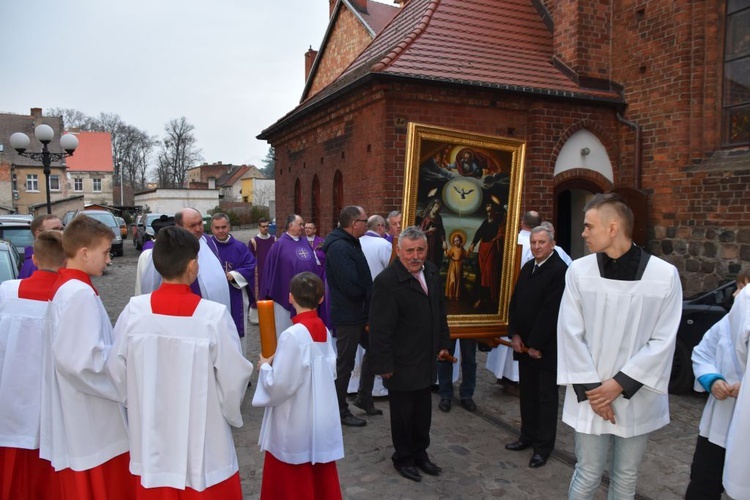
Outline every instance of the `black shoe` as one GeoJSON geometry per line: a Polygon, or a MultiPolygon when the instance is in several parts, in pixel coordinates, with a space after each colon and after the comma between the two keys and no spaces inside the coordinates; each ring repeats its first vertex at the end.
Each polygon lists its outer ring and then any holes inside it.
{"type": "Polygon", "coordinates": [[[442,471],[442,469],[428,459],[421,461],[415,461],[416,466],[423,472],[429,475],[438,476],[442,471]]]}
{"type": "Polygon", "coordinates": [[[395,469],[404,477],[411,480],[416,482],[420,482],[422,478],[415,466],[411,465],[394,465],[395,469]]]}
{"type": "Polygon", "coordinates": [[[474,399],[469,398],[467,399],[463,399],[461,400],[461,404],[467,411],[472,412],[476,411],[477,407],[473,400],[474,399]]]}
{"type": "Polygon", "coordinates": [[[529,463],[529,467],[532,468],[537,468],[541,467],[545,465],[547,461],[547,458],[539,454],[534,454],[531,459],[529,463]]]}
{"type": "Polygon", "coordinates": [[[352,404],[357,407],[365,411],[368,416],[373,416],[382,415],[383,411],[375,407],[372,401],[366,402],[358,397],[354,399],[352,404]]]}
{"type": "Polygon", "coordinates": [[[350,413],[341,417],[341,424],[346,426],[357,427],[364,427],[368,423],[364,420],[356,417],[350,413]]]}
{"type": "Polygon", "coordinates": [[[530,447],[531,446],[529,443],[525,443],[519,440],[512,442],[505,445],[505,449],[511,451],[522,451],[530,447]]]}
{"type": "Polygon", "coordinates": [[[446,412],[446,413],[450,411],[452,403],[450,399],[441,399],[439,404],[438,407],[442,412],[446,412]]]}

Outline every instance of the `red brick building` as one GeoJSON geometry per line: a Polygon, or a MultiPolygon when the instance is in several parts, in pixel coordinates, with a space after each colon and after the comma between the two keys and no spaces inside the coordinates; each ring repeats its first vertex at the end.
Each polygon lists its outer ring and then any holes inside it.
{"type": "Polygon", "coordinates": [[[325,230],[334,226],[337,213],[345,204],[361,204],[370,213],[385,213],[402,205],[407,123],[411,122],[525,140],[526,154],[522,210],[536,209],[558,226],[558,242],[574,256],[582,256],[580,208],[594,193],[620,189],[643,195],[632,200],[642,234],[638,237],[650,251],[674,263],[680,269],[686,294],[711,287],[750,263],[750,205],[743,200],[750,177],[750,5],[746,0],[709,1],[665,0],[407,0],[361,52],[341,49],[333,40],[361,39],[362,10],[373,11],[373,1],[338,0],[331,9],[331,21],[323,43],[311,65],[300,105],[260,134],[276,151],[277,214],[296,212],[325,230]]]}

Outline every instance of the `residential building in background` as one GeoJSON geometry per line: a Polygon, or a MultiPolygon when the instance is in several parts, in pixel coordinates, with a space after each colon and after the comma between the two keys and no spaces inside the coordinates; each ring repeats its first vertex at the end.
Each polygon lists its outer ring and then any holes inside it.
{"type": "Polygon", "coordinates": [[[75,154],[67,159],[67,174],[68,192],[72,195],[83,195],[85,206],[94,204],[108,206],[113,205],[113,174],[114,168],[113,164],[111,135],[107,132],[74,132],[79,141],[79,146],[75,154]]]}

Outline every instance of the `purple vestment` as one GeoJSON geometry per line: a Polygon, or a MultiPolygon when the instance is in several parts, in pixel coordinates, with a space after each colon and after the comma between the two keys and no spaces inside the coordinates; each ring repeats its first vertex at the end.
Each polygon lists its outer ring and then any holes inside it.
{"type": "Polygon", "coordinates": [[[249,251],[255,256],[256,262],[255,280],[252,297],[251,298],[251,306],[255,306],[256,301],[259,296],[259,288],[262,282],[263,272],[267,256],[272,246],[276,241],[276,237],[272,235],[265,239],[259,237],[259,235],[255,235],[248,244],[249,251]],[[255,246],[252,245],[254,241],[255,246]]]}
{"type": "Polygon", "coordinates": [[[259,291],[259,300],[270,299],[292,312],[294,311],[288,300],[291,280],[296,274],[307,271],[312,272],[323,279],[323,268],[317,265],[313,252],[306,238],[302,236],[296,241],[285,232],[270,249],[264,266],[263,277],[259,291]]]}
{"type": "Polygon", "coordinates": [[[152,249],[154,245],[154,240],[150,239],[149,240],[145,242],[142,246],[142,251],[149,250],[147,249],[152,249]]]}
{"type": "Polygon", "coordinates": [[[37,268],[34,264],[32,259],[33,253],[33,246],[26,246],[24,252],[24,261],[22,265],[18,279],[24,279],[30,277],[37,268]]]}
{"type": "Polygon", "coordinates": [[[305,237],[306,241],[310,244],[312,249],[314,250],[316,255],[318,259],[319,264],[325,269],[325,252],[321,251],[321,247],[325,239],[316,235],[312,242],[305,237]]]}
{"type": "Polygon", "coordinates": [[[249,251],[245,244],[229,235],[228,241],[223,242],[218,240],[213,236],[209,237],[215,244],[218,251],[218,258],[223,268],[226,273],[233,271],[240,274],[248,284],[242,288],[238,288],[229,283],[229,291],[231,307],[231,315],[235,323],[240,337],[244,337],[245,333],[245,321],[246,307],[243,295],[251,290],[253,285],[256,262],[255,258],[249,251]]]}

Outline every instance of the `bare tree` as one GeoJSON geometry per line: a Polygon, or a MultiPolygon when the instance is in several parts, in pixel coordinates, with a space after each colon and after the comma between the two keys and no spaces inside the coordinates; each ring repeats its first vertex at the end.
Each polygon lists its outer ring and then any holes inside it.
{"type": "Polygon", "coordinates": [[[67,130],[76,129],[83,131],[91,131],[95,125],[96,119],[87,115],[80,111],[70,108],[49,108],[45,113],[46,116],[62,116],[64,126],[67,130]]]}
{"type": "Polygon", "coordinates": [[[253,193],[253,206],[268,206],[270,201],[274,199],[275,193],[274,185],[270,182],[259,182],[256,187],[255,183],[259,180],[255,178],[253,193]]]}
{"type": "Polygon", "coordinates": [[[165,125],[165,136],[160,145],[160,149],[157,160],[157,176],[160,187],[185,187],[188,169],[202,161],[201,151],[196,146],[197,141],[193,133],[195,127],[184,117],[171,120],[165,125]]]}

